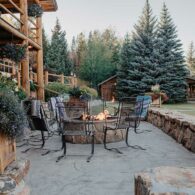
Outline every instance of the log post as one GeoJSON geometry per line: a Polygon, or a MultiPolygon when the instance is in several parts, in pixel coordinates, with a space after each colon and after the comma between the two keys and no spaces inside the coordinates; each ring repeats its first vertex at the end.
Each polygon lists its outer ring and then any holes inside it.
{"type": "MultiPolygon", "coordinates": [[[[25,91],[28,97],[29,95],[30,97],[30,91],[29,74],[29,55],[28,44],[28,40],[27,38],[22,42],[24,43],[22,44],[27,46],[26,51],[26,56],[24,60],[23,59],[21,65],[22,83],[22,87],[25,91]]],[[[27,2],[28,4],[27,0],[20,0],[20,7],[23,13],[22,12],[20,16],[23,23],[22,25],[21,23],[21,32],[27,37],[28,37],[28,19],[27,6],[28,8],[27,2]]]]}
{"type": "Polygon", "coordinates": [[[64,75],[63,74],[59,75],[61,76],[61,80],[60,78],[62,84],[64,84],[64,75]]]}
{"type": "Polygon", "coordinates": [[[17,76],[18,88],[21,88],[21,64],[19,64],[18,67],[17,76]]]}
{"type": "Polygon", "coordinates": [[[16,74],[16,68],[14,63],[12,63],[12,76],[15,76],[16,74]]]}
{"type": "Polygon", "coordinates": [[[42,41],[42,19],[43,18],[39,17],[36,19],[37,27],[37,42],[41,47],[42,48],[37,51],[37,78],[38,88],[38,92],[37,96],[39,100],[44,100],[45,96],[44,98],[44,78],[43,74],[44,76],[43,67],[43,58],[42,41]]]}
{"type": "Polygon", "coordinates": [[[49,71],[45,70],[44,75],[45,85],[48,85],[48,72],[49,71]]]}

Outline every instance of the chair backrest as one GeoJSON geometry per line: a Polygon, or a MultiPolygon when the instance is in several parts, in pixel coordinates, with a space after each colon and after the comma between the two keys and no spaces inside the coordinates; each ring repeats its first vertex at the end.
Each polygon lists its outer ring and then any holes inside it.
{"type": "Polygon", "coordinates": [[[27,114],[27,118],[29,123],[29,125],[31,129],[32,130],[49,131],[49,126],[48,126],[45,114],[40,101],[38,100],[27,100],[22,102],[22,105],[27,114]]]}
{"type": "Polygon", "coordinates": [[[141,119],[144,120],[147,116],[147,112],[150,105],[152,101],[151,96],[137,96],[136,101],[144,100],[143,101],[143,109],[141,115],[141,119]]]}
{"type": "Polygon", "coordinates": [[[129,98],[124,98],[120,99],[119,108],[119,114],[117,124],[118,122],[118,128],[122,127],[126,128],[131,127],[139,126],[141,117],[141,114],[143,110],[143,99],[140,98],[138,101],[136,97],[127,97],[129,98]]]}

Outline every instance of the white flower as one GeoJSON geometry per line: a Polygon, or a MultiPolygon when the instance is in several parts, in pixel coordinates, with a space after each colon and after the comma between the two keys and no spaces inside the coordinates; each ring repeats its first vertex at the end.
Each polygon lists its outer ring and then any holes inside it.
{"type": "Polygon", "coordinates": [[[15,87],[15,92],[18,92],[19,91],[18,87],[19,86],[15,87]]]}

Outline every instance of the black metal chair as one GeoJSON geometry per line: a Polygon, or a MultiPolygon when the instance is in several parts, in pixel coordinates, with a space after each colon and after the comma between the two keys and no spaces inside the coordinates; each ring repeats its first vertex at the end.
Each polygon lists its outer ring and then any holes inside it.
{"type": "Polygon", "coordinates": [[[116,123],[113,124],[107,123],[107,119],[105,119],[105,125],[103,126],[104,136],[104,148],[108,150],[114,150],[118,152],[118,153],[122,153],[121,151],[116,148],[108,148],[107,145],[107,132],[110,131],[122,130],[126,130],[126,132],[125,141],[127,146],[132,148],[137,149],[146,150],[142,147],[137,145],[130,145],[128,141],[128,137],[129,131],[132,127],[133,128],[135,132],[140,123],[142,110],[143,110],[143,100],[136,100],[136,98],[132,97],[134,98],[124,98],[119,100],[119,104],[116,123]]]}
{"type": "Polygon", "coordinates": [[[87,104],[85,100],[84,102],[76,103],[66,102],[62,107],[62,103],[60,103],[56,105],[58,109],[59,117],[58,121],[62,138],[62,143],[64,151],[63,150],[63,155],[58,157],[59,158],[55,161],[57,162],[66,156],[66,151],[67,149],[66,144],[66,140],[67,136],[80,136],[91,137],[91,152],[87,159],[87,162],[91,162],[90,161],[94,153],[94,140],[93,123],[88,114],[88,102],[87,104]]]}
{"type": "MultiPolygon", "coordinates": [[[[50,129],[50,125],[48,124],[48,120],[50,120],[50,118],[47,114],[44,108],[44,103],[41,102],[37,100],[26,100],[28,101],[23,101],[23,107],[25,110],[27,115],[28,123],[29,121],[29,126],[32,132],[35,131],[40,131],[41,133],[41,138],[40,140],[39,135],[30,135],[28,139],[26,139],[26,143],[20,146],[24,146],[25,145],[39,147],[37,148],[32,148],[35,149],[40,149],[47,150],[47,152],[41,155],[45,155],[51,152],[52,151],[56,152],[60,150],[59,149],[57,150],[44,149],[45,143],[46,139],[47,140],[54,135],[54,131],[50,129]],[[37,105],[36,106],[35,111],[32,111],[32,101],[37,101],[37,105]],[[48,133],[47,134],[47,135],[44,134],[48,133]],[[38,143],[42,142],[41,143],[41,144],[38,143]],[[32,144],[35,143],[37,144],[32,144]]],[[[31,147],[22,152],[24,152],[24,153],[32,149],[31,147]]]]}

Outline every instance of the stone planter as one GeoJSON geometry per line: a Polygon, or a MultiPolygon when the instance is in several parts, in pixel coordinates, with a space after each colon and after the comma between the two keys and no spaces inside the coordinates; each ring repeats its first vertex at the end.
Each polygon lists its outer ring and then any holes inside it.
{"type": "Polygon", "coordinates": [[[8,137],[3,134],[0,134],[0,174],[2,174],[7,166],[15,160],[16,160],[16,146],[15,139],[8,138],[8,137]]]}

